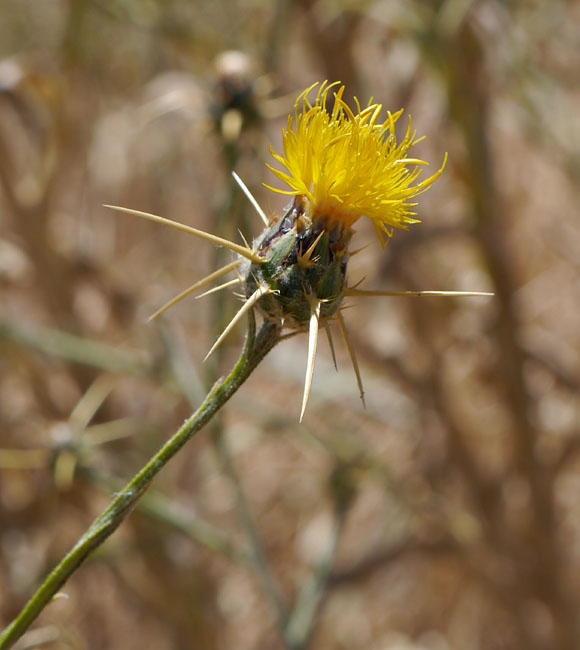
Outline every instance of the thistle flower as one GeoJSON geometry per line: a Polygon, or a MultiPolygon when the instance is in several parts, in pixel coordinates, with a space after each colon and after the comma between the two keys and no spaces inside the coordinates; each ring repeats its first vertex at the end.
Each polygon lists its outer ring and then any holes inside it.
{"type": "Polygon", "coordinates": [[[383,123],[378,122],[383,106],[369,103],[363,110],[356,99],[357,113],[353,112],[343,100],[343,85],[334,94],[334,105],[331,112],[327,111],[328,94],[339,83],[320,85],[314,105],[307,99],[318,83],[305,90],[297,99],[294,117],[290,116],[283,137],[283,155],[271,153],[286,171],[268,168],[291,189],[285,190],[270,188],[274,191],[295,196],[283,217],[268,219],[239,177],[234,176],[267,227],[252,245],[240,245],[179,223],[155,215],[113,206],[108,207],[163,223],[230,249],[237,255],[236,259],[185,290],[153,314],[154,318],[185,297],[231,272],[237,277],[202,294],[234,286],[242,288],[243,305],[209,351],[208,357],[248,311],[257,307],[265,320],[276,325],[280,337],[284,328],[309,333],[307,368],[300,420],[304,414],[312,380],[319,328],[324,325],[334,358],[329,322],[336,322],[350,356],[363,404],[364,394],[360,372],[341,311],[344,296],[492,295],[487,293],[442,291],[402,292],[367,291],[349,287],[346,278],[352,227],[361,216],[371,219],[383,248],[395,228],[407,229],[410,224],[417,223],[414,198],[426,191],[442,173],[446,158],[437,173],[419,182],[419,177],[426,162],[408,156],[409,151],[419,140],[409,124],[403,139],[397,143],[394,126],[403,112],[389,113],[383,123]]]}
{"type": "Polygon", "coordinates": [[[155,317],[186,296],[231,272],[235,272],[237,277],[201,295],[236,285],[242,288],[243,305],[210,350],[211,354],[242,316],[256,308],[263,314],[263,323],[257,335],[253,313],[248,320],[248,333],[239,359],[227,377],[215,384],[199,407],[161,448],[115,497],[103,513],[97,517],[71,550],[48,576],[15,619],[0,635],[0,646],[9,647],[19,638],[88,555],[112,534],[143,495],[158,472],[225,404],[282,336],[283,328],[309,332],[307,371],[300,420],[304,414],[313,374],[319,326],[325,327],[333,351],[328,322],[336,321],[351,358],[362,398],[363,392],[359,370],[341,312],[344,296],[492,295],[475,292],[397,292],[365,291],[347,286],[346,275],[352,226],[363,216],[372,220],[382,245],[395,228],[405,228],[416,221],[412,199],[428,188],[441,173],[443,167],[431,177],[416,184],[423,161],[407,157],[407,152],[418,141],[409,124],[405,137],[397,144],[393,126],[402,113],[387,114],[387,121],[378,125],[381,106],[372,104],[354,114],[342,100],[343,88],[336,91],[333,112],[326,114],[326,102],[331,85],[321,84],[314,107],[308,102],[309,89],[299,96],[294,121],[290,118],[284,136],[284,156],[273,155],[287,172],[271,170],[291,188],[286,192],[296,197],[282,218],[268,219],[240,179],[234,176],[266,225],[266,229],[251,246],[238,244],[157,215],[115,206],[108,207],[167,225],[227,248],[237,255],[236,259],[191,286],[156,312],[155,317]]]}
{"type": "Polygon", "coordinates": [[[385,235],[391,237],[393,228],[407,229],[409,224],[418,223],[413,208],[418,204],[410,201],[428,189],[441,174],[445,164],[432,176],[414,185],[420,174],[425,161],[407,156],[409,150],[424,138],[417,138],[410,120],[405,135],[398,144],[395,133],[395,124],[402,114],[402,109],[394,114],[387,112],[387,119],[380,124],[381,104],[370,104],[362,111],[356,98],[357,114],[353,113],[343,99],[344,85],[334,94],[334,107],[330,113],[326,110],[329,91],[339,82],[329,85],[325,82],[320,86],[314,106],[308,99],[309,94],[318,84],[313,85],[302,93],[297,100],[294,119],[289,115],[288,125],[283,134],[284,155],[280,156],[271,150],[272,155],[287,171],[282,172],[268,165],[269,169],[292,189],[288,190],[271,189],[278,192],[302,197],[308,204],[306,211],[314,221],[322,221],[327,229],[341,228],[347,231],[362,215],[372,221],[382,246],[386,245],[385,235]]]}

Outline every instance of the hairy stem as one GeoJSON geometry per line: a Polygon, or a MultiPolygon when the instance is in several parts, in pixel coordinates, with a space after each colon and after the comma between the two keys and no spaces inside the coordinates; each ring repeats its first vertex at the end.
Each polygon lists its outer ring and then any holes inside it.
{"type": "Polygon", "coordinates": [[[248,332],[244,348],[239,359],[230,374],[222,381],[216,383],[201,405],[173,436],[148,462],[116,496],[103,513],[96,518],[85,533],[54,570],[47,577],[13,622],[8,626],[0,636],[0,650],[10,648],[25,632],[68,579],[80,566],[90,553],[100,546],[120,525],[146,490],[155,476],[189,439],[198,432],[240,387],[263,358],[275,345],[279,338],[279,326],[265,322],[256,337],[254,316],[250,314],[248,332]]]}

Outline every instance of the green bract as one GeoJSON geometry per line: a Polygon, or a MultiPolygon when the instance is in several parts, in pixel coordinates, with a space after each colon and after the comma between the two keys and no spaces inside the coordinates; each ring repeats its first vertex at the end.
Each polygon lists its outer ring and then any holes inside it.
{"type": "Polygon", "coordinates": [[[313,222],[305,215],[302,201],[296,200],[284,216],[271,227],[265,230],[252,247],[264,260],[260,263],[250,263],[244,275],[246,297],[251,296],[259,287],[268,288],[271,292],[261,297],[257,303],[266,319],[282,320],[286,327],[301,329],[308,326],[312,313],[312,303],[320,300],[320,315],[324,320],[335,315],[343,299],[348,256],[346,252],[349,235],[342,228],[331,231],[326,230],[320,222],[313,222]]]}

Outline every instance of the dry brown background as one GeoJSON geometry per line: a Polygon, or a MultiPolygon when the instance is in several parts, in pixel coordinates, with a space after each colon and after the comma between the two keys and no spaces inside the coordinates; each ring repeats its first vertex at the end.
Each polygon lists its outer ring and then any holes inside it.
{"type": "Polygon", "coordinates": [[[405,107],[425,140],[415,151],[437,169],[446,150],[450,156],[444,175],[420,201],[421,225],[398,233],[383,252],[367,224],[357,224],[356,245],[373,244],[352,260],[349,277],[369,288],[489,290],[495,299],[357,299],[346,314],[366,385],[367,409],[361,407],[347,355],[337,338],[338,374],[322,341],[306,421],[297,424],[306,354],[305,336],[283,342],[224,410],[222,446],[203,430],[162,473],[147,501],[67,584],[61,597],[46,609],[20,647],[95,649],[284,649],[271,602],[257,575],[270,567],[290,608],[334,534],[336,499],[350,498],[321,608],[301,628],[304,648],[391,650],[575,650],[580,647],[580,425],[580,226],[578,215],[580,168],[580,3],[571,1],[443,0],[370,1],[2,0],[0,25],[0,617],[6,624],[105,504],[119,482],[130,477],[187,416],[217,375],[228,368],[240,347],[243,331],[230,338],[219,363],[200,364],[222,320],[236,308],[235,298],[186,300],[161,321],[147,325],[146,316],[173,295],[216,267],[216,250],[210,245],[169,229],[103,209],[106,202],[153,212],[237,239],[239,225],[249,238],[259,233],[260,223],[228,175],[234,166],[268,211],[281,211],[285,199],[260,187],[273,179],[264,166],[270,143],[279,151],[281,128],[298,92],[314,81],[340,79],[364,103],[371,96],[393,111],[405,107]],[[242,80],[214,62],[230,48],[249,56],[242,80]],[[230,84],[252,84],[239,105],[224,106],[230,84]],[[242,559],[258,543],[266,552],[260,570],[242,559]]]}

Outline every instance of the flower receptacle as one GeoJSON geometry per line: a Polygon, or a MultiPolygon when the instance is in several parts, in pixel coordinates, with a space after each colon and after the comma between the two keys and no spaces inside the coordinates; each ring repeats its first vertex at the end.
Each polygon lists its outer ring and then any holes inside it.
{"type": "Polygon", "coordinates": [[[332,318],[343,300],[348,256],[346,252],[351,230],[338,227],[330,232],[324,229],[320,221],[312,221],[304,214],[302,201],[296,199],[284,216],[264,232],[255,244],[254,250],[263,258],[263,262],[248,264],[244,280],[246,297],[252,295],[260,285],[271,290],[257,302],[265,318],[282,320],[287,328],[306,329],[312,316],[312,300],[321,302],[320,315],[322,320],[332,318]]]}

